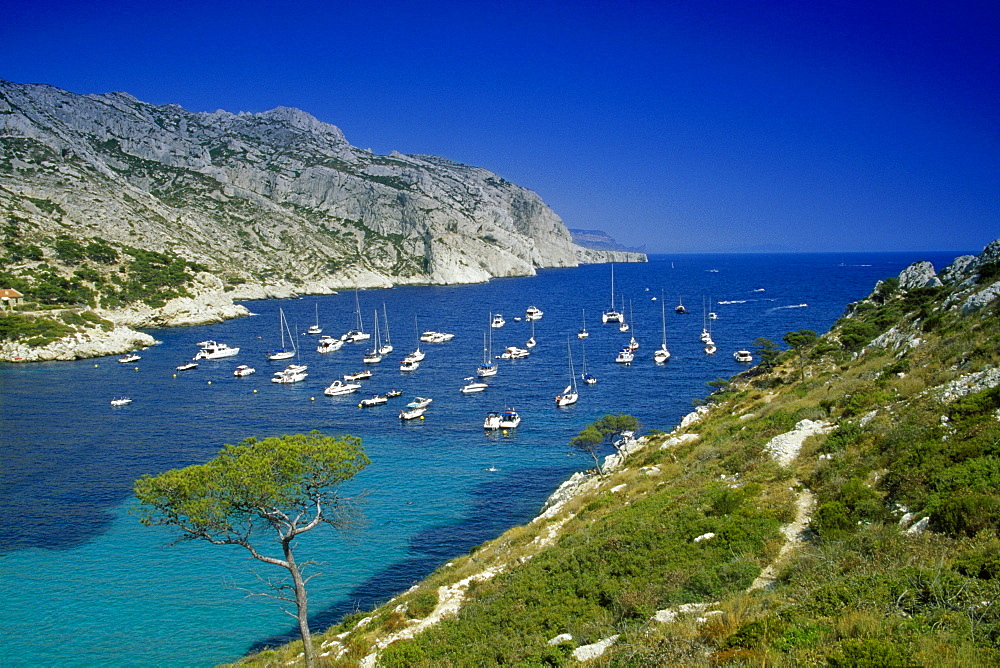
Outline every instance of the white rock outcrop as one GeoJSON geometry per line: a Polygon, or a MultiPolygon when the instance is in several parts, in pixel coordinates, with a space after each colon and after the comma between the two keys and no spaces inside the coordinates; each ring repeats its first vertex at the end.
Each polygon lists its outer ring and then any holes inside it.
{"type": "Polygon", "coordinates": [[[941,280],[937,276],[932,263],[925,261],[920,261],[912,264],[902,271],[899,275],[899,287],[905,291],[926,287],[933,287],[942,285],[941,280]]]}

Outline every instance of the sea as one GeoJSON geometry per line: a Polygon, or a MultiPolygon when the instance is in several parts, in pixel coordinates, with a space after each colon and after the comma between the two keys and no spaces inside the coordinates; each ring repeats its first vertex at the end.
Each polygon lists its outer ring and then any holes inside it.
{"type": "Polygon", "coordinates": [[[140,352],[141,360],[123,365],[117,357],[33,364],[0,364],[0,663],[6,666],[210,666],[297,636],[286,603],[249,594],[285,571],[250,559],[241,548],[178,541],[176,532],[139,524],[132,488],[137,477],[207,461],[222,447],[245,438],[308,432],[359,436],[372,463],[341,489],[358,498],[366,522],[350,531],[316,530],[296,541],[298,561],[311,560],[310,613],[313,628],[325,628],[347,613],[367,610],[401,592],[441,565],[537,514],[548,495],[574,472],[592,467],[592,460],[568,448],[568,440],[591,421],[607,413],[632,413],[647,429],[670,430],[712,390],[706,383],[744,370],[732,355],[762,336],[778,343],[786,332],[806,329],[825,333],[850,302],[866,297],[879,279],[896,275],[911,262],[928,259],[940,270],[961,252],[651,255],[649,263],[613,265],[601,265],[542,270],[534,277],[498,279],[477,285],[401,287],[289,299],[245,302],[253,316],[205,326],[149,330],[160,343],[140,352]],[[367,332],[377,311],[395,348],[356,394],[330,398],[322,390],[336,378],[360,370],[373,341],[346,345],[339,351],[321,356],[306,329],[318,320],[325,333],[339,335],[355,326],[357,302],[367,332]],[[537,345],[526,359],[497,361],[501,369],[481,394],[458,392],[484,358],[483,334],[490,333],[493,357],[509,346],[523,347],[533,332],[524,310],[533,304],[545,313],[533,326],[537,345]],[[280,345],[279,308],[289,322],[308,376],[301,384],[277,385],[269,378],[289,362],[269,362],[265,353],[280,345]],[[201,362],[196,370],[176,371],[208,338],[241,348],[237,357],[201,362]],[[456,335],[443,344],[420,343],[427,357],[416,372],[402,373],[397,362],[418,346],[417,335],[429,329],[456,335]],[[568,347],[577,377],[584,365],[600,382],[592,386],[579,383],[579,403],[557,409],[554,399],[570,382],[568,347]],[[505,434],[483,432],[487,411],[516,408],[523,423],[505,434]],[[401,421],[397,413],[414,396],[433,398],[423,420],[401,421]],[[600,321],[613,299],[632,327],[628,333],[600,321]],[[359,399],[392,389],[404,392],[384,406],[358,408],[359,399]],[[641,345],[631,365],[615,364],[616,353],[634,335],[641,345]],[[651,358],[665,335],[672,358],[659,366],[651,358]],[[719,352],[706,356],[699,336],[709,326],[719,352]],[[238,379],[231,373],[239,363],[257,368],[253,376],[238,379]],[[500,312],[508,323],[501,329],[489,329],[490,315],[500,312]],[[134,401],[117,409],[108,402],[121,394],[134,401]],[[583,341],[576,336],[584,326],[591,335],[583,341]],[[674,313],[681,302],[689,314],[674,313]]]}

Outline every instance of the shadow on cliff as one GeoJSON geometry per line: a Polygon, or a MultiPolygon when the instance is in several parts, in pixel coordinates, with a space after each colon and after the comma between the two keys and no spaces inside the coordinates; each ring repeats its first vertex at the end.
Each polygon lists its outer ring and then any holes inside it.
{"type": "MultiPolygon", "coordinates": [[[[508,528],[530,520],[539,512],[547,493],[540,490],[552,490],[570,475],[567,467],[551,467],[530,471],[515,471],[476,486],[472,492],[471,504],[466,514],[455,522],[426,529],[410,538],[409,557],[387,567],[360,584],[343,599],[310,616],[310,628],[315,632],[320,632],[339,622],[343,616],[357,610],[370,610],[393,597],[427,576],[439,566],[487,540],[495,538],[508,528]]],[[[247,650],[249,654],[299,639],[298,630],[293,627],[285,633],[257,641],[247,650]]]]}

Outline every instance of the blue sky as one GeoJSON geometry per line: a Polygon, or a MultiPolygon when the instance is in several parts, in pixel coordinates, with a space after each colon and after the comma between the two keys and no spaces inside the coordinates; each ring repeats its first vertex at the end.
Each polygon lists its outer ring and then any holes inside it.
{"type": "Polygon", "coordinates": [[[281,105],[298,107],[342,129],[351,143],[378,152],[427,153],[486,168],[537,192],[571,227],[604,229],[624,243],[657,252],[756,250],[977,250],[1000,234],[1000,5],[994,2],[707,2],[522,1],[488,2],[243,2],[37,1],[6,4],[0,22],[0,77],[17,82],[48,83],[80,94],[124,90],[149,103],[177,103],[191,111],[261,111],[281,105]]]}

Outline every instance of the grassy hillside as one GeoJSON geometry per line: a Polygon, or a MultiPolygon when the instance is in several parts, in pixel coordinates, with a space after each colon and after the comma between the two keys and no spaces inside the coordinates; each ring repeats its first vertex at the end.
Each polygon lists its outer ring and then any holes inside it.
{"type": "MultiPolygon", "coordinates": [[[[615,471],[583,481],[572,496],[535,520],[448,562],[420,584],[374,611],[356,614],[318,637],[325,665],[444,666],[575,664],[581,647],[604,640],[608,648],[591,665],[769,665],[890,666],[1000,664],[1000,354],[994,265],[987,257],[945,275],[945,285],[902,289],[898,280],[885,281],[822,337],[785,337],[797,348],[767,355],[764,363],[718,386],[698,420],[669,434],[655,433],[615,471]]],[[[301,649],[294,644],[242,660],[243,665],[276,666],[293,664],[301,649]]]]}

